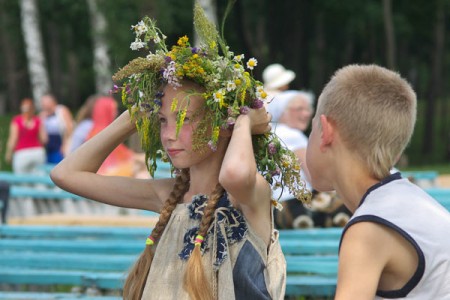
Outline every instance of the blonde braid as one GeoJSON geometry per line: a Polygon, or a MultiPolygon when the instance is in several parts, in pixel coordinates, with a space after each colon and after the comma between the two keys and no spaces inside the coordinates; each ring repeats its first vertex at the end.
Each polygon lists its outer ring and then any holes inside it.
{"type": "Polygon", "coordinates": [[[191,254],[187,263],[184,279],[184,287],[190,296],[191,299],[202,300],[208,300],[216,298],[212,291],[211,286],[205,274],[202,262],[200,249],[202,239],[206,237],[208,230],[214,219],[214,215],[218,202],[224,191],[223,187],[218,183],[206,205],[200,224],[195,246],[191,254]]]}
{"type": "MultiPolygon", "coordinates": [[[[143,252],[130,271],[124,285],[123,298],[127,300],[136,300],[141,299],[147,278],[152,262],[154,254],[153,243],[151,244],[147,244],[143,252]]],[[[156,242],[161,236],[169,220],[171,215],[177,204],[183,200],[183,196],[189,188],[189,182],[190,178],[188,169],[184,169],[176,179],[173,189],[165,203],[161,211],[159,219],[152,232],[149,238],[156,242]]]]}

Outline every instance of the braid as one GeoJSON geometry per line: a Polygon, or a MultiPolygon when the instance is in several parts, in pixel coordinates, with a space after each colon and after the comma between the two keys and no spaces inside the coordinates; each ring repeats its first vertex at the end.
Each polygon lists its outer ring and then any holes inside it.
{"type": "Polygon", "coordinates": [[[154,255],[153,243],[160,238],[168,222],[173,211],[178,203],[182,201],[183,197],[182,196],[186,193],[189,188],[189,182],[190,178],[188,169],[184,169],[179,176],[177,176],[173,189],[168,198],[165,202],[160,214],[159,218],[151,234],[147,240],[151,240],[152,242],[146,246],[143,252],[130,271],[124,285],[123,298],[129,300],[141,299],[144,288],[154,255]]]}
{"type": "Polygon", "coordinates": [[[195,246],[191,254],[187,263],[184,279],[184,286],[192,299],[201,300],[207,300],[215,298],[211,289],[210,282],[209,284],[205,274],[201,257],[201,253],[200,249],[201,243],[214,219],[214,214],[219,200],[224,190],[220,184],[217,185],[206,205],[200,224],[198,234],[195,242],[195,246]]]}

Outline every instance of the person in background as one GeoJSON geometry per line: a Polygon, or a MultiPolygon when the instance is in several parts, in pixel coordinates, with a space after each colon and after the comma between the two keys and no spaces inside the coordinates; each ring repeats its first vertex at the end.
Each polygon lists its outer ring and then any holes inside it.
{"type": "MultiPolygon", "coordinates": [[[[308,139],[304,132],[308,128],[313,111],[313,103],[314,99],[313,95],[305,92],[294,90],[287,90],[280,93],[270,101],[267,107],[268,112],[272,115],[272,131],[277,135],[287,148],[294,152],[302,166],[302,173],[306,188],[311,189],[305,174],[306,169],[305,158],[308,139]]],[[[284,228],[313,227],[313,222],[306,208],[285,188],[281,187],[274,187],[273,192],[273,198],[282,202],[283,210],[274,212],[274,219],[276,227],[280,229],[284,228]]]]}
{"type": "Polygon", "coordinates": [[[270,65],[265,68],[262,74],[265,92],[267,93],[269,100],[281,92],[288,89],[290,83],[294,80],[296,76],[295,72],[288,70],[280,64],[276,63],[270,65]]]}
{"type": "Polygon", "coordinates": [[[47,162],[50,163],[57,163],[61,161],[68,150],[68,142],[73,130],[73,119],[72,114],[66,106],[59,104],[54,96],[50,94],[46,94],[41,97],[41,111],[40,116],[44,123],[48,136],[48,143],[46,144],[47,162]]]}
{"type": "Polygon", "coordinates": [[[75,127],[72,134],[70,138],[69,151],[71,153],[87,140],[90,131],[92,130],[93,124],[92,116],[95,103],[99,96],[95,95],[90,95],[87,99],[83,105],[79,110],[75,118],[75,127]]]}
{"type": "MultiPolygon", "coordinates": [[[[134,173],[135,153],[121,142],[108,156],[104,161],[97,173],[104,175],[115,175],[133,177],[134,173]]],[[[114,121],[118,115],[118,106],[116,101],[111,96],[99,96],[94,102],[91,118],[92,124],[91,128],[85,139],[88,140],[92,138],[114,121]]]]}
{"type": "MultiPolygon", "coordinates": [[[[272,130],[288,148],[294,152],[302,166],[302,173],[307,190],[312,190],[311,186],[308,180],[309,176],[306,161],[306,151],[308,143],[308,138],[304,133],[309,127],[313,111],[314,95],[310,92],[294,90],[289,90],[279,93],[267,106],[267,110],[272,114],[272,130]]],[[[349,213],[338,196],[333,192],[322,192],[312,191],[313,195],[311,205],[307,208],[283,187],[274,188],[273,197],[282,201],[284,210],[275,212],[275,224],[279,228],[327,227],[334,226],[343,226],[349,218],[349,213]]]]}
{"type": "Polygon", "coordinates": [[[39,117],[35,116],[35,109],[33,100],[29,98],[26,98],[21,101],[20,109],[22,114],[14,116],[10,124],[9,135],[6,148],[5,159],[8,163],[12,163],[12,170],[16,173],[30,173],[36,171],[36,167],[45,164],[46,158],[44,146],[47,142],[47,135],[44,127],[39,117]]]}

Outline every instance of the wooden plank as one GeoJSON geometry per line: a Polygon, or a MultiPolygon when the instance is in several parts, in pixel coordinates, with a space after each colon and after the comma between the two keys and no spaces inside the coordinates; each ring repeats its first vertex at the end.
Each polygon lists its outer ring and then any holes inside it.
{"type": "Polygon", "coordinates": [[[73,285],[85,287],[94,287],[108,289],[121,289],[126,275],[122,272],[97,272],[75,271],[52,270],[38,269],[27,269],[5,268],[0,268],[0,282],[4,284],[25,284],[44,285],[48,286],[55,285],[73,285]]]}
{"type": "Polygon", "coordinates": [[[299,275],[295,275],[293,276],[288,276],[286,282],[286,295],[289,296],[332,296],[335,294],[337,278],[333,277],[315,276],[299,275]]]}
{"type": "MultiPolygon", "coordinates": [[[[38,239],[29,239],[25,240],[17,239],[0,239],[0,249],[11,251],[20,251],[24,248],[32,249],[36,252],[60,252],[93,253],[114,254],[134,254],[139,253],[144,249],[145,243],[145,239],[139,240],[102,240],[104,241],[86,239],[72,240],[38,239]]],[[[282,250],[286,254],[337,254],[338,250],[338,243],[335,241],[320,241],[286,240],[288,241],[280,240],[282,250]]]]}
{"type": "Polygon", "coordinates": [[[0,251],[0,265],[3,268],[26,269],[67,270],[78,270],[100,272],[124,272],[130,268],[138,258],[138,254],[123,255],[85,254],[73,253],[40,253],[23,251],[19,252],[0,251]]]}
{"type": "Polygon", "coordinates": [[[0,180],[3,181],[8,182],[8,183],[13,185],[32,184],[40,184],[55,187],[54,183],[48,175],[26,174],[21,174],[3,171],[1,171],[0,174],[0,180]]]}
{"type": "Polygon", "coordinates": [[[122,300],[122,297],[116,296],[90,296],[81,294],[71,293],[58,293],[36,292],[16,292],[6,291],[4,292],[0,291],[0,300],[122,300]]]}
{"type": "Polygon", "coordinates": [[[23,238],[45,238],[49,239],[54,238],[64,238],[68,239],[77,238],[83,238],[108,239],[132,239],[141,240],[146,238],[151,231],[151,228],[141,227],[111,227],[89,226],[50,226],[40,225],[26,226],[28,225],[20,226],[5,225],[0,227],[0,238],[12,238],[16,237],[23,238]]]}

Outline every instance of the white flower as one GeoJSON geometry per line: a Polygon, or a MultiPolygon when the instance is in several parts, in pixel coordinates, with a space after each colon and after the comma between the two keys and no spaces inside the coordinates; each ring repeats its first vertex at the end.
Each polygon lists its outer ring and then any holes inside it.
{"type": "Polygon", "coordinates": [[[227,81],[226,88],[228,92],[229,90],[229,92],[234,90],[236,89],[236,85],[234,81],[227,81]]]}
{"type": "Polygon", "coordinates": [[[216,102],[220,102],[222,101],[224,97],[224,93],[223,89],[221,89],[217,90],[217,91],[213,93],[213,97],[215,101],[216,102]]]}
{"type": "Polygon", "coordinates": [[[138,50],[145,47],[146,45],[146,43],[141,41],[140,39],[136,39],[133,43],[130,44],[130,48],[133,50],[138,50]]]}
{"type": "Polygon", "coordinates": [[[159,42],[160,44],[161,40],[159,36],[157,34],[154,38],[154,43],[158,44],[159,42]]]}
{"type": "Polygon", "coordinates": [[[148,29],[144,22],[142,20],[138,22],[139,23],[131,27],[131,29],[135,31],[136,35],[139,36],[147,32],[148,29]]]}
{"type": "Polygon", "coordinates": [[[247,68],[251,70],[253,70],[254,67],[257,66],[257,60],[255,58],[251,58],[247,63],[247,68]]]}
{"type": "Polygon", "coordinates": [[[267,94],[264,90],[262,86],[257,86],[256,91],[256,93],[255,93],[258,98],[263,99],[263,100],[267,98],[267,94]]]}
{"type": "Polygon", "coordinates": [[[237,61],[241,61],[245,58],[244,54],[239,54],[241,55],[237,55],[233,58],[237,61]]]}

